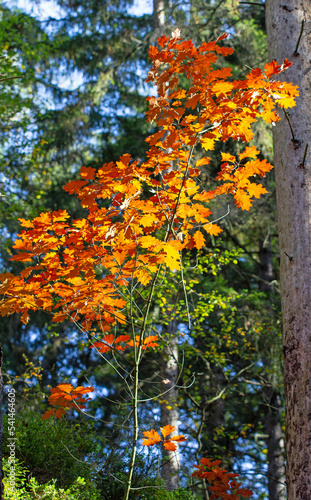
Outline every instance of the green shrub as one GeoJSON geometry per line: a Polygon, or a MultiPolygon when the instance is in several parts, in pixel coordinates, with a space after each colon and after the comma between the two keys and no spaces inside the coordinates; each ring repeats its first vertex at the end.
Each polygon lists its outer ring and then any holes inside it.
{"type": "Polygon", "coordinates": [[[101,500],[100,496],[93,485],[87,482],[84,478],[78,477],[68,489],[58,488],[56,479],[40,485],[34,477],[30,477],[29,471],[17,460],[15,464],[15,488],[11,489],[9,481],[9,471],[10,467],[6,459],[4,462],[4,488],[5,486],[4,500],[33,500],[34,498],[38,500],[101,500]]]}
{"type": "MultiPolygon", "coordinates": [[[[41,485],[56,479],[59,487],[64,488],[69,487],[79,476],[91,481],[93,472],[92,461],[96,452],[97,443],[93,428],[89,421],[84,419],[79,423],[68,421],[65,417],[61,420],[51,419],[42,421],[40,415],[30,411],[26,411],[17,415],[16,422],[16,457],[36,479],[41,485]],[[84,460],[88,458],[88,463],[84,460]]],[[[6,434],[3,445],[3,453],[6,458],[8,451],[6,434]]],[[[7,429],[5,417],[4,429],[7,429]]]]}

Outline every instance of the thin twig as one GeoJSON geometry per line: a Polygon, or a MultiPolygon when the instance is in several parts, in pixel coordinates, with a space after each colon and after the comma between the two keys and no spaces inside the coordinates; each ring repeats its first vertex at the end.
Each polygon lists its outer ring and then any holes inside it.
{"type": "Polygon", "coordinates": [[[295,49],[294,54],[294,56],[298,56],[299,54],[298,49],[300,42],[303,32],[304,28],[304,20],[302,20],[300,33],[299,36],[295,49]]]}

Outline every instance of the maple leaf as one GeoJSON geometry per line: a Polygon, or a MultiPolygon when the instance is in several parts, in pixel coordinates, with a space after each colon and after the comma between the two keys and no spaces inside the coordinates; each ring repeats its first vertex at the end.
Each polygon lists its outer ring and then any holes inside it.
{"type": "Polygon", "coordinates": [[[167,425],[162,428],[160,428],[161,432],[165,439],[170,433],[172,433],[175,429],[175,427],[170,425],[167,425]]]}
{"type": "Polygon", "coordinates": [[[56,409],[49,409],[51,410],[46,410],[44,414],[41,419],[42,419],[42,420],[51,418],[54,414],[54,411],[55,413],[56,409]]]}
{"type": "MultiPolygon", "coordinates": [[[[161,47],[165,47],[165,46],[169,40],[169,37],[164,35],[162,36],[158,38],[157,37],[157,41],[160,46],[161,47]]],[[[148,56],[151,58],[152,58],[152,56],[148,56]]]]}
{"type": "Polygon", "coordinates": [[[102,353],[109,352],[112,348],[113,343],[115,338],[113,334],[108,334],[110,335],[105,335],[101,341],[94,342],[92,346],[89,347],[92,348],[97,348],[98,352],[102,353]]]}
{"type": "Polygon", "coordinates": [[[143,434],[145,437],[143,440],[142,444],[146,446],[152,446],[156,444],[157,443],[161,442],[161,438],[159,434],[153,429],[151,431],[147,431],[143,432],[143,434]]]}
{"type": "Polygon", "coordinates": [[[259,153],[260,153],[256,148],[255,146],[250,146],[252,147],[246,147],[244,151],[243,152],[239,154],[239,157],[240,161],[245,158],[251,158],[256,159],[259,153]]]}
{"type": "Polygon", "coordinates": [[[249,211],[252,203],[251,202],[251,198],[244,189],[237,189],[235,195],[234,193],[235,203],[237,207],[242,209],[243,210],[249,211]]]}
{"type": "Polygon", "coordinates": [[[180,442],[186,441],[186,439],[187,439],[185,435],[177,435],[170,438],[171,441],[180,442]]]}
{"type": "Polygon", "coordinates": [[[80,170],[80,175],[83,179],[88,180],[93,180],[95,176],[96,170],[96,169],[91,167],[87,167],[83,166],[80,170]]]}
{"type": "Polygon", "coordinates": [[[163,445],[165,449],[171,451],[175,451],[177,449],[177,445],[174,443],[170,441],[165,441],[163,445]]]}
{"type": "Polygon", "coordinates": [[[157,336],[149,336],[144,339],[142,349],[146,349],[148,347],[157,347],[159,344],[155,342],[158,338],[157,336]]]}
{"type": "Polygon", "coordinates": [[[195,242],[195,246],[199,251],[205,244],[205,240],[203,235],[200,231],[196,231],[193,236],[193,238],[195,242]]]}
{"type": "Polygon", "coordinates": [[[74,389],[72,385],[71,384],[67,384],[64,383],[60,384],[55,388],[52,388],[51,390],[52,394],[55,393],[60,393],[64,392],[69,394],[74,389]]]}
{"type": "Polygon", "coordinates": [[[205,134],[201,139],[201,143],[202,147],[206,150],[214,150],[215,144],[215,138],[213,134],[205,134]]]}
{"type": "Polygon", "coordinates": [[[231,154],[222,152],[221,154],[222,158],[222,161],[235,163],[236,162],[236,158],[232,155],[231,154]]]}
{"type": "Polygon", "coordinates": [[[268,191],[261,185],[263,184],[250,183],[249,184],[247,187],[247,189],[249,196],[257,198],[260,198],[261,195],[267,193],[268,191]]]}
{"type": "Polygon", "coordinates": [[[211,500],[218,499],[219,498],[231,500],[239,500],[240,496],[243,496],[248,498],[252,496],[252,491],[242,488],[240,488],[241,484],[236,482],[234,478],[238,477],[238,474],[228,473],[226,470],[219,467],[221,461],[219,460],[212,461],[207,458],[202,458],[199,465],[194,466],[197,470],[192,475],[192,476],[207,480],[209,484],[209,489],[212,493],[211,500]]]}
{"type": "Polygon", "coordinates": [[[210,163],[211,159],[208,157],[204,157],[202,158],[196,162],[196,165],[197,167],[202,165],[206,165],[210,163]]]}
{"type": "Polygon", "coordinates": [[[172,271],[181,269],[180,268],[180,256],[179,251],[182,247],[181,243],[178,241],[168,241],[164,247],[164,249],[166,254],[164,257],[164,261],[165,263],[172,271]]]}
{"type": "Polygon", "coordinates": [[[226,94],[230,92],[231,92],[234,87],[234,84],[230,82],[222,81],[216,83],[212,86],[212,90],[216,95],[217,97],[222,94],[226,94]]]}
{"type": "Polygon", "coordinates": [[[63,189],[69,193],[70,194],[78,193],[82,187],[84,187],[87,183],[87,181],[85,180],[80,180],[76,181],[71,181],[65,185],[63,189]]]}
{"type": "Polygon", "coordinates": [[[276,61],[274,59],[272,62],[265,64],[265,73],[267,77],[268,78],[281,72],[281,65],[278,65],[276,61]]]}
{"type": "Polygon", "coordinates": [[[54,415],[57,418],[61,418],[61,416],[65,414],[65,409],[61,408],[57,409],[56,408],[54,415]]]}
{"type": "Polygon", "coordinates": [[[208,223],[210,224],[207,224],[203,225],[204,230],[209,234],[216,236],[218,236],[219,233],[223,231],[222,230],[217,224],[208,223]]]}
{"type": "Polygon", "coordinates": [[[28,220],[22,219],[24,218],[20,218],[18,219],[23,227],[29,228],[33,228],[34,226],[33,222],[32,222],[28,220]]]}
{"type": "Polygon", "coordinates": [[[200,94],[193,94],[195,95],[191,95],[186,101],[185,106],[193,109],[197,106],[198,102],[200,99],[200,94]]]}

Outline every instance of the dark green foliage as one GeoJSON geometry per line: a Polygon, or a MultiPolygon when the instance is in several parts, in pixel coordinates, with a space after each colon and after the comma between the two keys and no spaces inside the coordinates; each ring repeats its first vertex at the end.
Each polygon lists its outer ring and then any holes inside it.
{"type": "MultiPolygon", "coordinates": [[[[94,473],[94,457],[98,450],[98,445],[93,427],[87,420],[83,419],[80,423],[64,419],[43,421],[40,414],[25,410],[19,413],[16,422],[16,455],[19,460],[27,469],[30,474],[35,477],[41,485],[53,479],[57,480],[58,487],[68,487],[80,476],[90,481],[94,473]]],[[[5,434],[4,449],[4,456],[7,452],[7,437],[5,434]]],[[[7,429],[6,418],[4,428],[7,429]]]]}

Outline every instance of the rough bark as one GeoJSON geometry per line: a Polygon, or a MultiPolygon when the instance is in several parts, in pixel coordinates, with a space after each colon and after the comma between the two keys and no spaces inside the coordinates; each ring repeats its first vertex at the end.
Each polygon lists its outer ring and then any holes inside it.
{"type": "MultiPolygon", "coordinates": [[[[161,426],[170,425],[175,427],[176,434],[178,434],[178,409],[177,405],[178,391],[176,384],[178,377],[178,356],[177,335],[171,335],[177,332],[177,321],[171,321],[167,328],[167,332],[161,331],[166,339],[165,333],[169,333],[169,344],[163,349],[160,364],[161,386],[161,392],[165,393],[162,398],[161,407],[161,426]]],[[[164,480],[168,490],[173,490],[179,487],[179,471],[180,467],[179,448],[175,451],[163,450],[163,459],[161,475],[164,480]]]]}
{"type": "Polygon", "coordinates": [[[0,500],[3,500],[4,496],[4,490],[3,479],[4,475],[3,470],[3,456],[2,452],[3,446],[3,415],[2,411],[3,399],[3,387],[2,370],[2,366],[3,354],[1,344],[0,347],[0,500]]]}
{"type": "Polygon", "coordinates": [[[280,262],[283,326],[284,373],[286,416],[286,432],[287,490],[288,500],[311,500],[311,494],[311,320],[310,315],[311,293],[311,206],[311,68],[311,0],[266,0],[266,17],[269,57],[276,60],[280,63],[286,58],[293,61],[293,65],[281,78],[300,86],[300,95],[297,101],[297,106],[288,112],[288,119],[284,118],[274,127],[274,156],[277,196],[278,218],[280,249],[280,262]]]}

